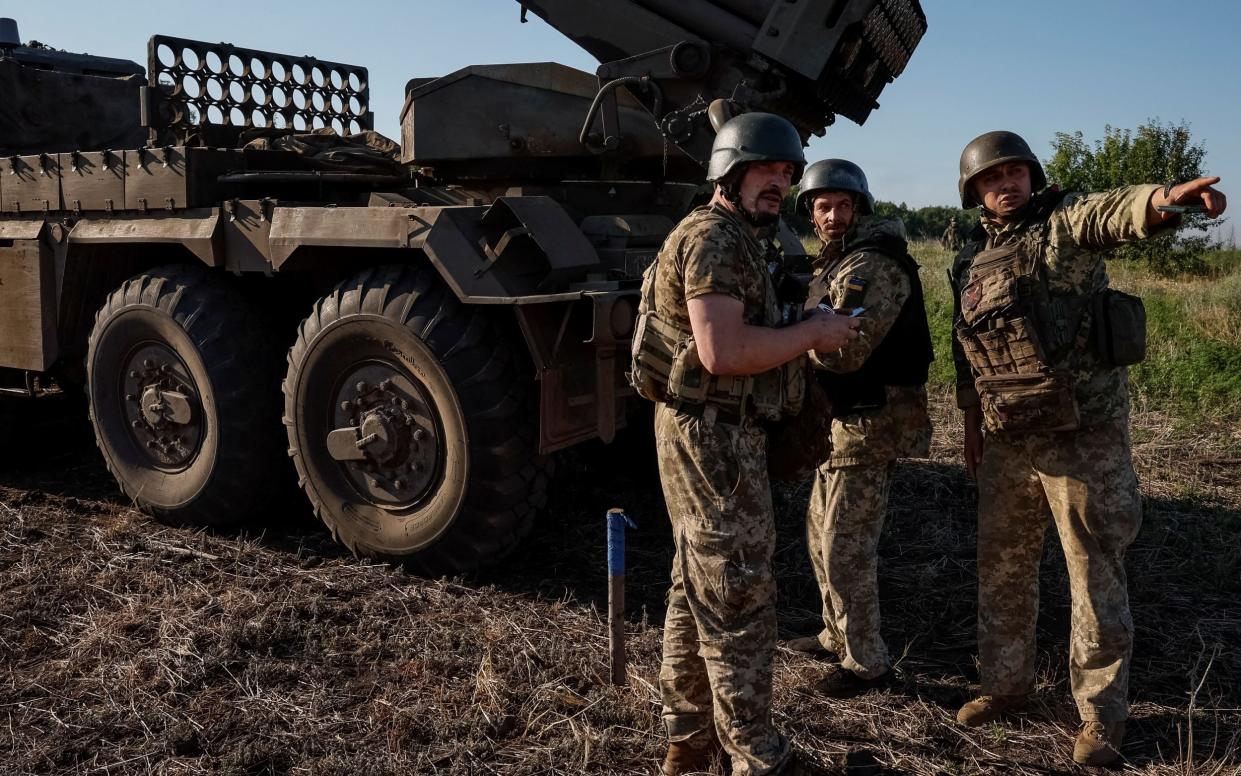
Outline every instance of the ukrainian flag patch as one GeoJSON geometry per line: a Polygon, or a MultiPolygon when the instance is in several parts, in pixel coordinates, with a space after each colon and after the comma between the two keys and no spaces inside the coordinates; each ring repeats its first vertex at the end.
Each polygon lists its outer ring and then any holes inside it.
{"type": "Polygon", "coordinates": [[[845,286],[845,295],[840,306],[846,309],[862,306],[864,298],[867,282],[864,278],[852,276],[847,279],[845,286]]]}

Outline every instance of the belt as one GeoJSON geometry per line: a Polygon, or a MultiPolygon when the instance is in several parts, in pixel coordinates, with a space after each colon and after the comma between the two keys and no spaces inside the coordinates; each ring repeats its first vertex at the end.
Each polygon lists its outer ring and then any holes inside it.
{"type": "Polygon", "coordinates": [[[710,405],[702,403],[676,401],[669,403],[669,407],[680,414],[695,418],[702,419],[708,406],[716,407],[715,422],[729,425],[740,426],[744,420],[741,415],[719,409],[717,405],[710,405]]]}

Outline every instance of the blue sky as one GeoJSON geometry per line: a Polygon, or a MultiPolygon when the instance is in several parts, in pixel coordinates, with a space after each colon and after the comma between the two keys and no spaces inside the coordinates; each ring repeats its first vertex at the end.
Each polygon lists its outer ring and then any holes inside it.
{"type": "MultiPolygon", "coordinates": [[[[1241,197],[1241,2],[1202,0],[1189,4],[1135,0],[1045,0],[1021,2],[923,0],[930,28],[905,72],[880,98],[881,106],[862,128],[842,118],[808,149],[809,158],[847,157],[864,166],[877,197],[918,206],[954,202],[959,150],[975,135],[994,129],[1011,129],[1022,133],[1043,158],[1056,131],[1082,130],[1090,139],[1101,135],[1105,124],[1132,128],[1149,118],[1189,122],[1195,138],[1207,146],[1206,169],[1224,177],[1223,189],[1241,197]]],[[[77,0],[35,3],[0,0],[0,15],[18,18],[22,35],[65,49],[145,61],[146,38],[161,33],[344,62],[369,67],[377,130],[399,139],[398,118],[407,78],[440,75],[470,64],[553,60],[593,72],[596,62],[531,14],[529,24],[520,24],[515,0],[373,0],[355,5],[309,0],[294,4],[218,0],[212,3],[84,2],[77,0]]]]}

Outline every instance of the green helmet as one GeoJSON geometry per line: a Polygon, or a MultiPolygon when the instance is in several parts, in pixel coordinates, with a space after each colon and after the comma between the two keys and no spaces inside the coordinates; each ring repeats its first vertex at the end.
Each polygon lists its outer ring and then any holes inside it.
{"type": "Polygon", "coordinates": [[[996,165],[1016,161],[1026,161],[1030,166],[1032,192],[1036,193],[1046,187],[1047,181],[1043,167],[1024,139],[1015,133],[1006,131],[992,131],[979,136],[967,144],[960,157],[959,191],[963,209],[969,209],[980,205],[970,184],[972,179],[985,170],[996,165]]]}
{"type": "Polygon", "coordinates": [[[840,159],[828,159],[815,162],[806,169],[796,203],[797,207],[808,209],[815,194],[823,191],[836,190],[855,192],[861,196],[856,205],[861,215],[871,215],[874,211],[875,200],[868,187],[868,182],[864,173],[858,165],[849,161],[840,159]]]}
{"type": "Polygon", "coordinates": [[[806,163],[801,136],[789,121],[775,114],[755,112],[740,115],[730,119],[721,127],[714,140],[708,168],[707,181],[718,182],[740,164],[764,161],[786,161],[795,164],[794,183],[799,180],[806,163]]]}

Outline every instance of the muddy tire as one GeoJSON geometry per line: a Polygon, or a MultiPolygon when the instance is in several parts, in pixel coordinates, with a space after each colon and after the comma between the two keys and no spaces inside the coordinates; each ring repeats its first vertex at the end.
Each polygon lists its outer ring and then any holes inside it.
{"type": "Polygon", "coordinates": [[[277,490],[272,483],[282,475],[283,443],[279,420],[279,349],[274,346],[267,321],[238,294],[228,278],[192,266],[165,266],[133,277],[110,295],[96,316],[88,344],[87,377],[91,419],[104,460],[125,494],[143,510],[169,523],[200,526],[235,524],[266,507],[265,495],[277,490]]]}
{"type": "Polygon", "coordinates": [[[317,302],[291,349],[284,393],[289,447],[301,484],[319,516],[339,541],[359,556],[399,562],[422,574],[459,573],[486,565],[507,554],[528,531],[546,496],[549,463],[537,453],[535,383],[523,345],[498,324],[492,310],[462,305],[430,267],[379,267],[360,273],[317,302]]]}

